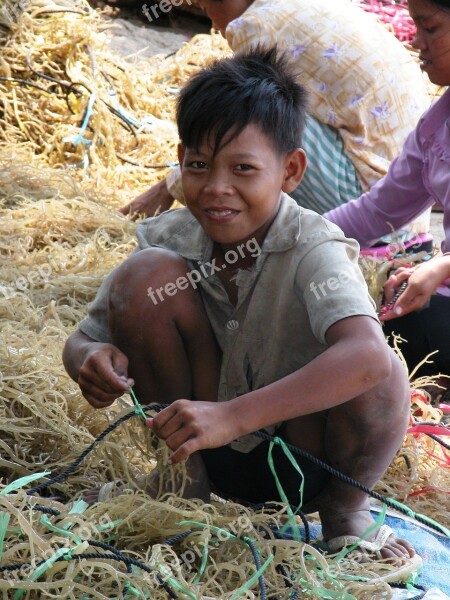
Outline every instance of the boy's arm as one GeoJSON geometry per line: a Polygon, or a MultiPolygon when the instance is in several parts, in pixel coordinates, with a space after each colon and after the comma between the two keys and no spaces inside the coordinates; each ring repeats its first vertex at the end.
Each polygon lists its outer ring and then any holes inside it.
{"type": "Polygon", "coordinates": [[[299,370],[265,387],[226,402],[206,402],[179,400],[175,402],[147,423],[168,445],[174,452],[171,461],[176,464],[198,450],[221,446],[237,438],[272,424],[328,409],[346,402],[369,390],[389,375],[391,367],[390,352],[378,323],[369,316],[354,316],[337,321],[327,330],[326,337],[329,348],[299,370]]]}
{"type": "Polygon", "coordinates": [[[128,366],[128,358],[113,344],[98,342],[85,334],[79,329],[68,338],[63,351],[63,362],[67,372],[73,380],[77,382],[84,397],[95,408],[103,408],[110,405],[134,384],[133,380],[128,378],[127,374],[128,366]]]}

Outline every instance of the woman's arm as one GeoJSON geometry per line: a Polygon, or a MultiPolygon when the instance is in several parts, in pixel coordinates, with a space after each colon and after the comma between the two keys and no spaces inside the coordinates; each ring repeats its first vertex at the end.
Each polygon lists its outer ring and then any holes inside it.
{"type": "Polygon", "coordinates": [[[401,153],[391,164],[387,175],[382,179],[368,192],[358,198],[325,213],[324,217],[333,222],[341,228],[347,237],[351,237],[357,240],[362,246],[368,246],[382,236],[395,230],[408,223],[434,204],[436,198],[431,197],[430,192],[426,187],[423,178],[424,159],[418,126],[408,137],[401,153]]]}

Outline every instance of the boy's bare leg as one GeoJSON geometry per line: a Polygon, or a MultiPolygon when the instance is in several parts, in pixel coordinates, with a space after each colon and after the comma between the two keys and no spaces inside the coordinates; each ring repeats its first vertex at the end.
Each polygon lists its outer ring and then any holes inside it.
{"type": "MultiPolygon", "coordinates": [[[[392,370],[389,377],[369,391],[348,402],[330,410],[325,418],[323,414],[307,416],[308,424],[300,418],[289,422],[287,430],[289,441],[321,458],[328,457],[328,462],[337,470],[371,488],[380,480],[402,443],[406,430],[410,413],[409,385],[402,364],[392,350],[392,370]]],[[[361,536],[375,522],[369,510],[369,499],[365,493],[350,485],[332,477],[311,510],[319,510],[325,542],[342,535],[361,536]]],[[[381,557],[393,559],[413,555],[415,550],[406,542],[391,535],[381,552],[381,557]]],[[[373,540],[376,536],[376,531],[364,539],[373,540]]]]}
{"type": "MultiPolygon", "coordinates": [[[[160,403],[166,404],[180,398],[213,401],[217,399],[221,355],[204,308],[200,295],[191,285],[185,290],[176,289],[175,295],[167,295],[164,291],[166,284],[176,282],[179,277],[184,277],[189,270],[187,263],[176,254],[163,249],[151,248],[140,252],[130,257],[118,270],[111,286],[108,313],[112,342],[129,358],[129,376],[135,380],[134,392],[142,404],[160,403]],[[150,287],[153,294],[148,293],[150,287]]],[[[209,498],[209,488],[206,478],[206,472],[200,456],[193,455],[186,463],[188,474],[194,481],[185,492],[191,497],[209,498]]],[[[90,490],[85,496],[87,502],[94,502],[98,497],[98,490],[90,490]]],[[[157,488],[156,472],[147,487],[150,493],[157,488]]]]}

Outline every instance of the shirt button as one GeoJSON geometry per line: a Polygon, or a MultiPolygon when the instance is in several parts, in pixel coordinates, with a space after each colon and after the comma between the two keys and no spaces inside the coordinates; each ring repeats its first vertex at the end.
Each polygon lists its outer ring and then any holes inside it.
{"type": "Polygon", "coordinates": [[[237,330],[239,327],[239,322],[235,320],[229,320],[226,325],[227,329],[232,330],[237,330]]]}

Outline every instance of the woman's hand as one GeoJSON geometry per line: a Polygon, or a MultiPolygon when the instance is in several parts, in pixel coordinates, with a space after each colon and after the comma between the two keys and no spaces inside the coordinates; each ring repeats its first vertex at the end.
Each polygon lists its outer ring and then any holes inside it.
{"type": "Polygon", "coordinates": [[[146,424],[155,432],[157,436],[164,440],[173,452],[169,463],[175,464],[187,459],[190,455],[201,449],[221,447],[240,436],[238,422],[235,416],[232,402],[206,402],[181,399],[172,403],[155,417],[147,419],[146,424]]]}
{"type": "Polygon", "coordinates": [[[172,206],[174,199],[168,191],[165,179],[160,182],[138,196],[125,206],[119,209],[119,212],[125,215],[129,215],[133,218],[143,214],[146,216],[154,216],[159,209],[159,213],[166,211],[172,206]]]}
{"type": "Polygon", "coordinates": [[[83,395],[89,403],[95,408],[103,408],[109,406],[119,397],[127,391],[134,385],[134,381],[127,376],[128,364],[128,359],[117,347],[111,344],[101,343],[93,343],[91,348],[87,353],[79,372],[78,383],[83,395]]]}
{"type": "Polygon", "coordinates": [[[385,285],[385,295],[386,303],[389,303],[402,283],[407,280],[408,284],[405,290],[398,299],[393,308],[380,318],[381,320],[387,321],[409,313],[422,308],[441,283],[450,276],[450,256],[445,255],[436,257],[427,262],[421,264],[414,268],[407,268],[403,267],[396,270],[394,274],[390,276],[385,285]]]}

